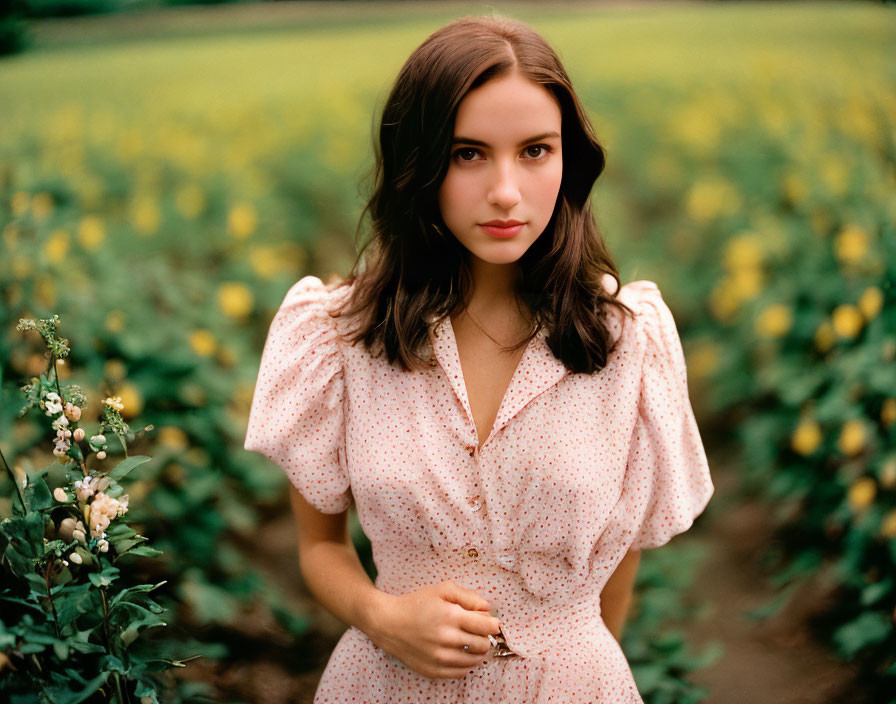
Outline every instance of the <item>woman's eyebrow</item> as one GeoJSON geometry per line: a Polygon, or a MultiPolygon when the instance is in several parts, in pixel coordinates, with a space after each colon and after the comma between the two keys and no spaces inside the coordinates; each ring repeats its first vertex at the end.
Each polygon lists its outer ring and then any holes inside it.
{"type": "MultiPolygon", "coordinates": [[[[553,137],[559,138],[560,134],[555,131],[549,131],[526,139],[519,143],[518,147],[520,147],[530,143],[553,137]]],[[[457,136],[452,139],[452,144],[456,144],[460,143],[469,144],[486,147],[490,146],[485,142],[478,140],[461,136],[457,136]]]]}

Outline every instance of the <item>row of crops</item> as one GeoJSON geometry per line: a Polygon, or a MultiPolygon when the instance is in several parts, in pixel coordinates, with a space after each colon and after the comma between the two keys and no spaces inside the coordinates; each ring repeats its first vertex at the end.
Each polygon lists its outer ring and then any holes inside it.
{"type": "MultiPolygon", "coordinates": [[[[156,40],[25,55],[5,62],[0,93],[18,97],[0,119],[0,382],[0,447],[16,479],[31,478],[33,507],[54,530],[20,529],[27,560],[67,546],[55,543],[76,500],[57,501],[52,492],[84,467],[115,472],[125,448],[112,431],[103,458],[87,446],[68,471],[57,459],[45,407],[16,418],[26,399],[18,387],[43,374],[44,393],[77,385],[84,393],[85,443],[102,429],[97,420],[117,411],[129,457],[151,457],[119,480],[129,500],[119,519],[157,551],[112,564],[107,553],[94,552],[96,565],[66,565],[57,584],[24,579],[5,601],[0,640],[10,694],[47,671],[67,674],[53,684],[54,701],[73,701],[90,687],[115,697],[116,683],[150,672],[149,652],[169,663],[196,656],[228,659],[239,655],[214,635],[260,599],[297,643],[313,627],[292,597],[254,570],[250,546],[272,516],[287,510],[283,472],[241,446],[266,327],[288,287],[301,275],[347,271],[360,204],[356,186],[368,163],[371,116],[405,56],[447,17],[335,29],[202,37],[191,42],[156,40]],[[164,628],[147,615],[138,629],[138,608],[118,617],[119,640],[101,638],[104,593],[160,584],[136,606],[164,608],[164,628]],[[15,330],[20,319],[55,315],[71,349],[63,364],[49,364],[40,334],[15,330]],[[57,593],[70,619],[61,631],[47,613],[57,593]]],[[[695,402],[706,417],[732,418],[730,444],[740,454],[745,490],[766,497],[778,515],[782,595],[806,577],[823,574],[839,588],[826,635],[840,656],[861,663],[871,688],[890,693],[896,683],[896,297],[895,100],[893,63],[884,59],[889,14],[877,7],[776,7],[774,23],[765,7],[659,10],[633,24],[615,13],[579,8],[540,17],[530,9],[510,14],[531,20],[559,48],[608,151],[609,166],[594,192],[598,219],[625,279],[657,280],[682,332],[695,402]]],[[[687,682],[688,672],[711,661],[717,650],[695,654],[668,621],[686,615],[680,596],[701,556],[674,544],[643,556],[637,598],[622,642],[646,702],[699,702],[707,693],[687,682]]],[[[130,694],[167,701],[201,699],[202,687],[183,681],[166,694],[147,677],[130,694]]],[[[13,481],[0,482],[0,517],[12,517],[19,501],[13,481]]],[[[126,532],[108,537],[113,553],[130,539],[126,532]]]]}

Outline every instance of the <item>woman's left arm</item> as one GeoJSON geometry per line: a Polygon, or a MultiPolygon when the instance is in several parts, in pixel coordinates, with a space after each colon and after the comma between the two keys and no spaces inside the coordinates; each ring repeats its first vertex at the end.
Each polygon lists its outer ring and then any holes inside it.
{"type": "Polygon", "coordinates": [[[640,560],[640,550],[629,550],[607,582],[600,596],[601,615],[609,631],[619,642],[627,612],[632,596],[634,584],[640,560]]]}

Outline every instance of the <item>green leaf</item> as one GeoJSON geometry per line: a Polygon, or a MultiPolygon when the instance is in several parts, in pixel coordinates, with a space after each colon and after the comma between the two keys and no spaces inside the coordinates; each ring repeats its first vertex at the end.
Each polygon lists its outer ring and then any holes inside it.
{"type": "Polygon", "coordinates": [[[91,595],[89,584],[83,584],[70,586],[63,595],[53,601],[56,605],[57,617],[61,627],[66,626],[73,622],[82,614],[87,612],[90,608],[91,595]]]}
{"type": "Polygon", "coordinates": [[[127,555],[138,555],[148,557],[157,557],[162,555],[165,553],[147,545],[142,545],[128,551],[127,555]]]}
{"type": "Polygon", "coordinates": [[[90,573],[88,577],[91,583],[98,587],[106,587],[112,584],[118,576],[120,572],[119,568],[112,566],[107,566],[99,573],[90,573]]]}
{"type": "Polygon", "coordinates": [[[63,660],[63,661],[68,659],[70,648],[66,641],[58,639],[54,641],[53,646],[54,651],[58,659],[63,660]]]}
{"type": "Polygon", "coordinates": [[[137,467],[151,460],[151,457],[145,456],[133,456],[125,459],[109,472],[108,476],[112,479],[117,481],[121,479],[137,467]]]}
{"type": "Polygon", "coordinates": [[[154,585],[147,584],[130,587],[123,590],[114,596],[110,603],[110,608],[115,606],[119,602],[127,597],[140,593],[147,593],[167,583],[167,579],[154,585]]]}
{"type": "Polygon", "coordinates": [[[846,657],[851,659],[861,651],[865,649],[879,644],[886,640],[891,630],[890,620],[885,614],[876,612],[866,611],[857,618],[837,629],[834,633],[833,638],[841,653],[846,657]]]}

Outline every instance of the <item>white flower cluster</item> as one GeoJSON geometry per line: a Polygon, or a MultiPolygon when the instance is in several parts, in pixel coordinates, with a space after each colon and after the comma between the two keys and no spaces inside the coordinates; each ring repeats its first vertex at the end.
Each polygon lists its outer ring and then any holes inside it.
{"type": "Polygon", "coordinates": [[[98,538],[105,539],[105,531],[108,527],[112,519],[123,514],[127,511],[128,495],[123,496],[121,501],[115,499],[102,492],[96,494],[90,506],[90,516],[91,536],[98,538]]]}
{"type": "MultiPolygon", "coordinates": [[[[77,422],[81,416],[81,408],[69,402],[63,403],[59,395],[54,392],[48,392],[41,401],[47,416],[59,416],[52,422],[52,429],[56,431],[55,445],[53,453],[56,457],[62,459],[71,447],[71,439],[73,434],[69,427],[70,422],[77,422]]],[[[83,440],[83,431],[78,428],[75,432],[75,441],[83,440]]]]}

